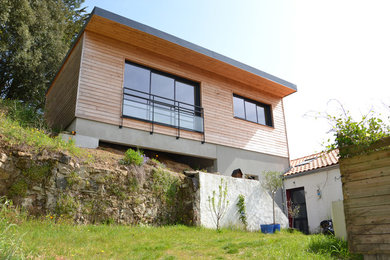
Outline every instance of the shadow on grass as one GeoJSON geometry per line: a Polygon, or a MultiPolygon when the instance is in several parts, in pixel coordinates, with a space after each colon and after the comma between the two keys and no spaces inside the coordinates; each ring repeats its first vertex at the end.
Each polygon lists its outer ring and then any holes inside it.
{"type": "Polygon", "coordinates": [[[363,259],[363,256],[359,254],[353,254],[349,252],[348,247],[348,243],[333,236],[319,235],[313,235],[310,239],[309,245],[308,246],[308,250],[316,254],[326,256],[330,256],[336,259],[349,259],[358,260],[363,259]]]}

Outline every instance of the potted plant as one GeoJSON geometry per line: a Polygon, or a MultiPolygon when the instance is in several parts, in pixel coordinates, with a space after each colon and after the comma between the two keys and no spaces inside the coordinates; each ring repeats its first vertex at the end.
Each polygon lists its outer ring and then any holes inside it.
{"type": "Polygon", "coordinates": [[[291,228],[288,229],[289,232],[293,232],[295,228],[294,226],[294,222],[295,218],[299,216],[300,209],[300,205],[295,205],[290,199],[287,203],[288,212],[288,216],[292,219],[291,228]]]}
{"type": "Polygon", "coordinates": [[[271,195],[272,196],[273,224],[263,225],[261,225],[261,231],[264,233],[273,233],[277,230],[280,231],[280,224],[276,224],[275,217],[275,195],[278,189],[280,189],[283,185],[283,181],[281,175],[283,175],[279,172],[275,171],[264,171],[262,174],[262,187],[268,191],[271,195]]]}

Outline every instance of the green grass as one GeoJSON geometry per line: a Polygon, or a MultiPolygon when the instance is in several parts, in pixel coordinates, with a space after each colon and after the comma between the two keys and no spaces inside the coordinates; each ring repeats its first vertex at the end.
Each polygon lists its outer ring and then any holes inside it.
{"type": "Polygon", "coordinates": [[[17,101],[0,99],[0,133],[4,138],[7,141],[12,145],[26,145],[38,151],[45,149],[53,151],[67,151],[73,155],[80,156],[82,153],[81,149],[77,148],[72,141],[66,142],[59,137],[51,137],[50,135],[51,131],[47,127],[44,122],[42,113],[35,111],[31,108],[17,101]]]}
{"type": "MultiPolygon", "coordinates": [[[[348,253],[347,244],[332,237],[317,235],[307,236],[297,232],[289,233],[284,231],[273,235],[267,235],[256,232],[249,232],[227,229],[222,229],[220,233],[213,230],[193,227],[179,226],[152,227],[105,225],[89,225],[77,226],[70,224],[71,220],[56,216],[49,216],[44,220],[28,220],[25,212],[21,211],[8,200],[0,197],[0,259],[127,259],[287,259],[362,259],[348,253]]],[[[50,137],[48,128],[44,125],[41,113],[16,101],[0,100],[0,135],[12,145],[26,145],[36,150],[67,151],[76,156],[82,151],[71,142],[65,142],[57,137],[50,137]]],[[[25,193],[26,184],[21,182],[13,188],[16,193],[25,193]]],[[[28,171],[24,173],[34,180],[42,178],[44,172],[33,174],[28,171]]],[[[66,197],[62,206],[64,211],[72,208],[72,201],[66,197]]],[[[174,189],[164,189],[164,191],[173,193],[174,189]]]]}
{"type": "MultiPolygon", "coordinates": [[[[332,247],[339,245],[339,240],[321,235],[313,235],[309,236],[298,233],[289,233],[284,231],[273,235],[225,229],[220,232],[213,230],[193,227],[179,226],[152,227],[138,226],[134,227],[124,226],[90,225],[76,226],[69,224],[56,224],[52,221],[46,220],[44,221],[26,221],[16,226],[12,226],[8,232],[10,239],[20,239],[18,251],[22,251],[25,257],[51,259],[177,259],[186,259],[190,258],[201,259],[361,259],[348,254],[345,243],[341,242],[342,250],[336,250],[332,247]]],[[[0,245],[0,259],[2,250],[0,245]]]]}

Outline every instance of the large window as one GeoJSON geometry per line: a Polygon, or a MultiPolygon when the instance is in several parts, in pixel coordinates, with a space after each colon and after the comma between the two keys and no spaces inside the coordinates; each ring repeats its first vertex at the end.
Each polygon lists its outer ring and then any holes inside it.
{"type": "Polygon", "coordinates": [[[253,122],[260,124],[269,126],[273,126],[271,112],[271,106],[269,105],[258,102],[248,99],[242,97],[237,95],[233,95],[234,116],[238,118],[253,122]]]}
{"type": "Polygon", "coordinates": [[[199,84],[182,78],[129,62],[125,62],[124,90],[123,116],[161,124],[194,131],[203,132],[203,112],[200,106],[199,84]]]}

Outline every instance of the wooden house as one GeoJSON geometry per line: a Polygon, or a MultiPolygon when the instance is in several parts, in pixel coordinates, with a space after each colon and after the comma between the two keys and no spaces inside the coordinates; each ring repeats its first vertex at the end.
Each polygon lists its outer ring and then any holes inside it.
{"type": "Polygon", "coordinates": [[[99,8],[95,8],[69,52],[46,93],[46,119],[50,126],[76,132],[74,138],[77,145],[87,147],[96,147],[102,142],[119,144],[186,156],[190,158],[201,158],[208,168],[226,174],[230,175],[234,169],[241,168],[244,173],[259,174],[263,169],[285,171],[289,166],[289,159],[283,103],[283,97],[296,92],[296,85],[234,60],[158,30],[99,8]]]}

